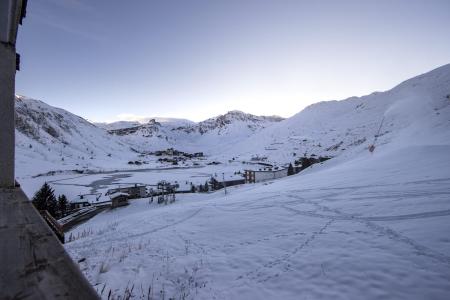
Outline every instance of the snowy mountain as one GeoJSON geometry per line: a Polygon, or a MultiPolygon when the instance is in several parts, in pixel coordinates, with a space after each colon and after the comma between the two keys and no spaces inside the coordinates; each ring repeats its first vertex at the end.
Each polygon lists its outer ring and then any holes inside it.
{"type": "MultiPolygon", "coordinates": [[[[137,287],[134,298],[153,297],[183,299],[359,299],[424,299],[447,299],[450,288],[450,241],[448,237],[450,220],[450,64],[435,70],[408,80],[388,91],[344,100],[317,103],[288,119],[254,131],[245,126],[256,122],[234,116],[231,122],[216,117],[205,123],[201,134],[198,123],[190,130],[166,127],[156,120],[129,133],[112,135],[76,116],[34,100],[18,99],[19,167],[38,164],[32,159],[53,159],[55,167],[61,162],[57,146],[66,141],[71,153],[87,153],[82,142],[111,147],[117,155],[130,144],[154,147],[173,144],[178,147],[207,148],[218,157],[266,155],[272,161],[290,161],[304,154],[328,155],[336,157],[292,176],[260,183],[227,187],[227,192],[196,193],[180,194],[171,205],[159,205],[146,199],[134,199],[128,206],[102,213],[70,231],[65,247],[103,299],[118,298],[137,287]],[[371,154],[366,148],[375,141],[376,150],[371,154]],[[142,136],[145,127],[151,136],[142,136]],[[28,149],[27,142],[36,142],[28,149]]],[[[235,171],[243,166],[237,161],[195,169],[122,172],[76,176],[51,176],[23,180],[36,188],[28,188],[30,195],[47,178],[60,193],[102,191],[121,184],[152,183],[162,179],[181,182],[198,180],[202,183],[210,174],[235,171]]],[[[92,162],[100,161],[104,157],[98,154],[92,162]]],[[[114,164],[117,158],[102,163],[114,164]]]]}
{"type": "Polygon", "coordinates": [[[15,117],[16,127],[16,162],[18,175],[42,173],[53,170],[98,168],[117,165],[117,161],[130,159],[136,156],[129,146],[100,128],[82,118],[62,109],[56,108],[39,101],[22,96],[16,96],[16,113],[15,117]]]}
{"type": "Polygon", "coordinates": [[[96,126],[106,130],[115,130],[125,128],[140,126],[141,124],[140,122],[136,121],[115,121],[117,122],[105,123],[95,122],[92,124],[96,125],[96,126]]]}
{"type": "Polygon", "coordinates": [[[31,159],[46,165],[46,170],[58,170],[68,168],[108,168],[126,164],[126,161],[135,159],[138,154],[134,151],[145,152],[159,150],[171,147],[184,151],[193,152],[201,151],[214,158],[226,160],[236,156],[245,159],[257,156],[279,163],[292,162],[300,156],[352,156],[367,149],[374,141],[377,147],[382,147],[393,141],[398,141],[407,133],[421,139],[429,139],[428,130],[435,131],[447,125],[450,119],[447,111],[450,100],[450,65],[445,65],[435,70],[408,80],[386,92],[377,92],[367,96],[349,98],[345,100],[322,102],[311,105],[292,117],[285,120],[278,117],[260,117],[238,111],[234,111],[197,123],[186,120],[175,119],[153,118],[142,124],[138,122],[119,122],[97,126],[64,110],[52,107],[40,101],[18,96],[16,104],[17,148],[18,164],[26,167],[18,169],[24,173],[31,159]]]}
{"type": "Polygon", "coordinates": [[[114,130],[133,127],[137,127],[149,123],[156,122],[161,124],[162,123],[166,125],[177,126],[185,126],[196,123],[186,119],[175,118],[153,117],[148,118],[142,118],[135,121],[119,121],[108,123],[95,122],[94,124],[99,127],[108,130],[114,130]]]}
{"type": "MultiPolygon", "coordinates": [[[[446,65],[427,73],[405,81],[387,92],[378,92],[362,97],[353,97],[340,101],[332,101],[322,102],[311,105],[292,117],[276,124],[252,136],[235,146],[242,157],[261,156],[276,161],[292,161],[298,156],[308,155],[327,156],[353,155],[357,152],[363,151],[378,138],[375,142],[376,146],[382,146],[394,141],[399,141],[401,133],[416,136],[416,140],[429,138],[429,131],[435,131],[449,125],[450,117],[448,110],[450,103],[450,65],[446,65]]],[[[223,155],[227,157],[238,154],[235,150],[223,155]]]]}
{"type": "MultiPolygon", "coordinates": [[[[71,231],[73,240],[64,245],[75,261],[83,261],[80,265],[87,278],[99,291],[105,290],[119,296],[134,286],[153,291],[165,298],[216,299],[447,299],[450,288],[450,189],[450,64],[406,81],[389,91],[358,98],[314,104],[293,117],[263,130],[235,146],[234,152],[267,154],[272,159],[292,159],[292,151],[333,155],[337,157],[320,164],[316,164],[296,175],[260,183],[235,186],[212,193],[181,194],[172,205],[161,206],[142,199],[134,201],[127,207],[99,215],[71,231]],[[371,153],[366,149],[372,141],[377,134],[376,150],[371,153]]],[[[145,298],[145,292],[137,293],[135,298],[145,298]]],[[[142,178],[142,174],[136,174],[134,178],[142,178]]]]}
{"type": "Polygon", "coordinates": [[[240,125],[246,126],[254,132],[260,130],[269,126],[273,123],[282,121],[283,118],[276,116],[257,116],[250,114],[245,113],[240,111],[234,110],[235,111],[230,111],[225,114],[214,117],[190,126],[178,127],[176,130],[184,131],[188,133],[193,132],[197,132],[202,135],[210,132],[214,132],[218,135],[225,134],[227,133],[227,129],[236,123],[240,123],[240,125]]]}
{"type": "Polygon", "coordinates": [[[231,111],[227,113],[198,123],[178,119],[166,121],[156,118],[150,120],[144,124],[129,123],[128,126],[122,126],[127,123],[115,124],[113,123],[108,132],[115,135],[121,136],[129,143],[134,145],[134,147],[143,151],[150,150],[156,150],[169,147],[174,147],[178,149],[189,151],[202,151],[212,155],[219,149],[235,144],[244,140],[254,134],[283,120],[281,117],[273,116],[257,116],[238,111],[231,111]]]}
{"type": "Polygon", "coordinates": [[[94,124],[82,118],[62,109],[53,107],[41,101],[21,96],[16,96],[16,152],[18,176],[40,174],[52,171],[75,170],[88,170],[92,171],[109,170],[129,168],[128,162],[138,160],[140,152],[160,150],[172,147],[182,150],[195,151],[203,151],[210,154],[215,153],[215,149],[230,145],[247,138],[251,135],[281,120],[279,117],[260,117],[235,111],[198,123],[183,119],[163,118],[153,118],[144,123],[128,121],[94,124]]]}

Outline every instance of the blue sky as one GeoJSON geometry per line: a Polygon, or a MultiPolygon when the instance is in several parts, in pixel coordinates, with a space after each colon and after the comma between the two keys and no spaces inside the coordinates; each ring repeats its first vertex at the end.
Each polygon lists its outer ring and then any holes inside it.
{"type": "Polygon", "coordinates": [[[28,14],[19,34],[18,51],[22,57],[22,69],[17,76],[16,92],[68,110],[88,119],[96,121],[111,121],[137,118],[141,116],[182,117],[197,121],[235,109],[259,115],[278,115],[289,117],[312,103],[325,100],[336,100],[389,89],[404,80],[450,62],[450,1],[444,0],[310,1],[270,0],[132,0],[35,0],[28,3],[28,14]]]}

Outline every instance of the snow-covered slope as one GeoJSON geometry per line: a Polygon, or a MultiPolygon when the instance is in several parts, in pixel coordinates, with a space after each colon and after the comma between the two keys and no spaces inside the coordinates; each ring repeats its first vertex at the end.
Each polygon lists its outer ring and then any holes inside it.
{"type": "Polygon", "coordinates": [[[450,65],[446,65],[427,73],[413,78],[402,83],[391,90],[384,92],[377,92],[367,96],[349,98],[345,100],[322,102],[311,105],[296,115],[258,133],[234,147],[234,151],[224,154],[228,157],[239,153],[246,158],[256,154],[277,161],[290,161],[295,159],[294,155],[312,154],[328,156],[338,156],[342,154],[355,155],[354,152],[364,151],[372,143],[379,130],[379,135],[376,145],[381,146],[399,138],[399,134],[408,131],[411,136],[417,135],[416,139],[429,137],[429,131],[435,131],[442,126],[447,126],[449,115],[447,111],[450,101],[450,65]]]}
{"type": "Polygon", "coordinates": [[[92,169],[105,167],[110,168],[114,167],[118,161],[125,161],[136,156],[128,145],[82,118],[61,109],[50,106],[41,101],[20,96],[16,96],[16,172],[18,176],[27,175],[34,175],[54,170],[64,170],[88,168],[92,169]]]}
{"type": "Polygon", "coordinates": [[[103,213],[69,233],[76,239],[64,245],[75,261],[83,260],[80,266],[88,279],[100,293],[104,288],[103,299],[107,299],[110,289],[114,295],[123,295],[126,288],[139,287],[132,299],[146,298],[150,287],[155,299],[173,298],[199,299],[447,299],[450,286],[450,242],[448,235],[450,228],[450,145],[440,146],[424,145],[390,151],[384,149],[371,155],[366,151],[357,159],[332,167],[324,165],[288,178],[269,183],[230,188],[226,196],[221,192],[203,195],[181,195],[174,204],[167,206],[149,205],[146,199],[134,201],[129,207],[103,213]]]}
{"type": "Polygon", "coordinates": [[[108,130],[114,130],[133,127],[137,127],[144,124],[149,123],[157,122],[161,124],[161,123],[165,125],[169,125],[173,127],[182,126],[187,126],[196,123],[186,119],[175,118],[153,117],[148,118],[142,118],[136,121],[119,121],[108,123],[102,123],[96,122],[95,125],[101,128],[108,130]]]}
{"type": "Polygon", "coordinates": [[[129,168],[126,162],[138,159],[139,151],[145,152],[165,149],[171,147],[188,151],[203,151],[208,154],[214,154],[217,150],[247,138],[251,135],[281,120],[279,117],[259,117],[235,111],[198,123],[183,119],[159,118],[152,118],[144,123],[124,121],[107,124],[94,124],[82,118],[64,110],[50,106],[41,101],[21,96],[16,96],[16,167],[18,176],[33,175],[54,171],[89,169],[90,170],[108,170],[129,168]]]}
{"type": "Polygon", "coordinates": [[[322,103],[310,107],[294,117],[250,138],[251,142],[265,144],[268,137],[284,142],[279,151],[294,141],[312,141],[302,149],[326,153],[342,153],[338,157],[316,165],[296,175],[268,182],[228,188],[228,193],[192,194],[183,195],[171,206],[150,205],[146,199],[133,202],[129,207],[104,213],[77,228],[71,234],[75,238],[64,246],[76,261],[83,261],[80,268],[106,300],[110,292],[117,297],[133,287],[141,287],[132,295],[136,299],[150,297],[158,299],[170,298],[200,299],[447,299],[450,290],[450,67],[448,65],[407,81],[387,92],[338,102],[322,103]],[[365,150],[369,141],[356,145],[348,145],[353,141],[374,136],[383,117],[382,133],[374,153],[365,150]],[[342,141],[342,145],[335,150],[322,150],[326,145],[342,141]],[[299,137],[293,141],[289,139],[291,133],[299,137]]]}
{"type": "MultiPolygon", "coordinates": [[[[88,278],[104,299],[126,295],[131,290],[132,298],[181,299],[447,299],[450,288],[450,191],[450,64],[406,81],[389,91],[358,98],[314,104],[291,118],[261,130],[244,140],[237,131],[236,143],[223,156],[264,154],[273,160],[293,160],[293,153],[304,154],[331,155],[336,157],[293,176],[263,183],[229,187],[226,195],[221,191],[205,194],[181,194],[175,203],[165,206],[150,204],[147,199],[133,201],[129,206],[104,212],[68,233],[66,248],[88,278]],[[381,126],[374,153],[366,150],[381,126]]],[[[168,139],[167,144],[174,143],[177,148],[207,146],[214,150],[212,143],[233,141],[228,134],[241,129],[245,121],[235,126],[213,126],[221,123],[212,121],[212,129],[203,133],[193,130],[192,140],[185,138],[184,129],[175,129],[180,135],[178,142],[168,139]]],[[[59,144],[52,130],[40,128],[38,132],[47,145],[59,144]]],[[[60,130],[57,114],[50,113],[48,123],[60,130]]],[[[132,133],[125,137],[131,142],[142,141],[145,137],[132,133]]],[[[89,187],[87,177],[76,179],[83,188],[89,187]]],[[[20,149],[27,155],[32,154],[23,144],[20,149]]],[[[103,181],[110,175],[99,175],[96,181],[103,181]]],[[[42,146],[36,155],[45,155],[42,146]]],[[[27,141],[32,139],[33,133],[27,133],[27,141]]],[[[88,133],[92,130],[80,121],[88,133]]],[[[106,132],[98,131],[100,140],[106,132]]],[[[71,136],[62,130],[64,137],[71,136]]],[[[163,177],[155,171],[155,177],[163,177]]]]}
{"type": "Polygon", "coordinates": [[[210,154],[214,154],[220,149],[222,152],[224,148],[228,148],[233,145],[246,139],[252,135],[283,120],[282,118],[275,116],[256,116],[238,111],[231,111],[227,113],[198,123],[188,122],[184,120],[172,120],[163,122],[157,119],[150,119],[146,124],[130,124],[131,126],[117,128],[113,123],[114,129],[109,130],[110,133],[121,136],[129,143],[142,150],[157,150],[169,147],[174,147],[181,150],[192,151],[201,151],[210,154]]]}
{"type": "Polygon", "coordinates": [[[106,130],[115,130],[125,128],[140,126],[141,124],[140,122],[136,121],[115,121],[117,122],[105,123],[95,122],[92,124],[96,125],[96,126],[106,130]]]}
{"type": "Polygon", "coordinates": [[[393,141],[399,141],[404,134],[415,136],[415,140],[428,139],[430,130],[435,131],[446,125],[449,118],[445,112],[450,102],[450,64],[406,81],[389,91],[375,93],[362,97],[354,97],[340,101],[323,102],[312,105],[285,121],[278,117],[259,117],[237,111],[233,111],[198,123],[177,119],[153,118],[143,124],[132,122],[120,122],[107,125],[102,124],[100,128],[66,111],[49,106],[42,102],[22,97],[17,98],[17,124],[18,132],[17,145],[19,173],[27,173],[30,166],[42,163],[47,171],[78,167],[110,167],[119,163],[122,165],[137,155],[130,148],[140,151],[152,151],[173,147],[180,150],[191,152],[201,151],[215,158],[225,161],[236,156],[247,159],[253,156],[267,156],[269,160],[279,163],[290,162],[303,155],[341,156],[349,157],[367,149],[377,135],[376,147],[380,147],[393,141]],[[36,163],[30,164],[31,159],[36,163]]]}

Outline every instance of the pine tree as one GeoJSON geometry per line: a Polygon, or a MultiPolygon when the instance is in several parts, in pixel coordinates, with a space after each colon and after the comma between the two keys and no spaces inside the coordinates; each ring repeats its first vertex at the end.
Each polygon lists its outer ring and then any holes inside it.
{"type": "Polygon", "coordinates": [[[294,169],[291,163],[290,163],[287,171],[287,175],[289,176],[294,175],[294,169]]]}
{"type": "Polygon", "coordinates": [[[58,210],[60,214],[60,217],[64,217],[66,215],[67,211],[68,202],[66,196],[63,194],[58,197],[58,210]]]}
{"type": "Polygon", "coordinates": [[[44,183],[44,184],[41,188],[34,196],[32,200],[33,205],[39,210],[47,210],[52,216],[56,216],[57,208],[57,203],[56,198],[54,194],[54,190],[46,183],[44,183]]]}
{"type": "Polygon", "coordinates": [[[303,170],[307,168],[312,165],[312,163],[311,159],[306,157],[307,156],[305,156],[301,158],[301,163],[302,165],[301,170],[303,170]]]}
{"type": "Polygon", "coordinates": [[[204,187],[204,191],[207,192],[209,191],[209,186],[207,181],[206,180],[204,187]]]}

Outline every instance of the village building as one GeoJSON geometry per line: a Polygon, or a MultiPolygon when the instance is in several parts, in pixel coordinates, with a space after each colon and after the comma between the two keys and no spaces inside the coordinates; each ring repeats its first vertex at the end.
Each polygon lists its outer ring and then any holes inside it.
{"type": "Polygon", "coordinates": [[[245,184],[245,180],[242,176],[241,174],[235,174],[231,175],[231,174],[226,175],[226,177],[215,174],[216,175],[212,176],[209,183],[210,183],[212,190],[216,190],[221,189],[225,187],[235,186],[236,185],[245,184]]]}
{"type": "Polygon", "coordinates": [[[145,198],[147,195],[147,189],[145,185],[141,185],[135,184],[134,186],[122,187],[111,189],[108,190],[105,195],[111,195],[118,192],[128,194],[128,198],[130,199],[145,198]]]}
{"type": "Polygon", "coordinates": [[[81,199],[75,199],[70,201],[70,209],[73,210],[74,210],[86,207],[91,205],[87,200],[81,199]]]}
{"type": "Polygon", "coordinates": [[[272,169],[268,169],[264,170],[245,170],[244,176],[245,178],[245,183],[254,183],[285,177],[288,175],[288,169],[280,169],[276,170],[272,169]]]}
{"type": "Polygon", "coordinates": [[[76,198],[69,201],[70,209],[73,210],[78,209],[92,205],[98,203],[99,200],[101,196],[101,192],[96,194],[88,194],[78,195],[76,198]]]}
{"type": "Polygon", "coordinates": [[[110,195],[109,196],[111,200],[111,208],[116,208],[121,206],[125,206],[129,204],[128,200],[129,198],[129,194],[121,192],[117,192],[110,195]]]}
{"type": "Polygon", "coordinates": [[[190,158],[188,159],[203,157],[204,155],[204,153],[203,152],[189,153],[177,150],[173,148],[169,148],[165,150],[159,150],[154,152],[154,155],[157,156],[170,156],[182,158],[180,157],[190,158]]]}
{"type": "Polygon", "coordinates": [[[225,187],[235,186],[236,185],[245,184],[245,179],[241,178],[243,177],[230,179],[224,181],[217,178],[212,177],[210,183],[213,190],[216,190],[221,189],[225,187]]]}

